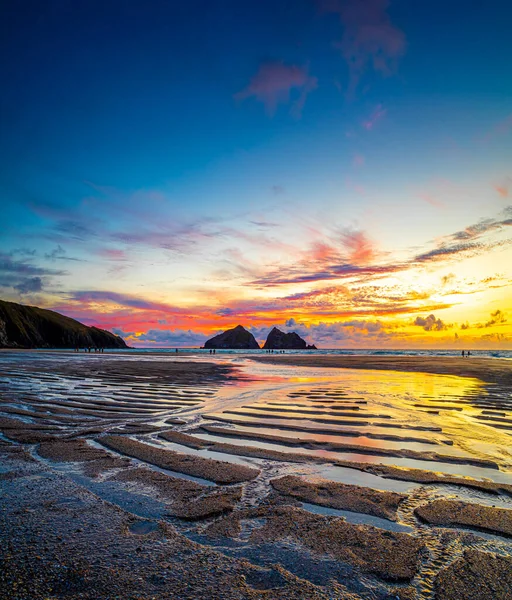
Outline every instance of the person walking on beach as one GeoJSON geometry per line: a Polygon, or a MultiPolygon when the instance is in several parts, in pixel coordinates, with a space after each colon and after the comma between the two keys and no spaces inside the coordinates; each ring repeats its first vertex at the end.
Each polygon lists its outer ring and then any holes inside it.
{"type": "Polygon", "coordinates": [[[465,352],[466,351],[462,350],[462,358],[466,357],[465,356],[465,352]]]}

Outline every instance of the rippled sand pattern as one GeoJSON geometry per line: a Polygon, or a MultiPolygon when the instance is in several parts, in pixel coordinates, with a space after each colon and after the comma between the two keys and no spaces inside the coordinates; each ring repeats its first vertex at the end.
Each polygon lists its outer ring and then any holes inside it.
{"type": "MultiPolygon", "coordinates": [[[[150,520],[128,530],[133,535],[149,535],[163,520],[188,538],[259,569],[273,569],[276,563],[291,577],[302,579],[322,598],[441,598],[436,589],[464,589],[451,568],[469,556],[492,561],[506,571],[512,548],[510,526],[512,511],[512,402],[509,390],[474,379],[432,374],[278,367],[227,360],[217,363],[146,356],[100,356],[42,353],[1,353],[0,366],[0,485],[18,477],[2,467],[2,451],[11,457],[25,451],[27,459],[69,478],[127,512],[150,520]]],[[[279,588],[284,595],[288,579],[275,575],[259,589],[279,588]]],[[[498,571],[491,576],[505,582],[498,571]]]]}
{"type": "Polygon", "coordinates": [[[115,432],[147,432],[156,430],[164,423],[179,424],[183,416],[193,409],[202,409],[207,399],[213,395],[223,377],[223,373],[217,373],[207,366],[188,372],[186,363],[177,369],[157,361],[124,359],[108,356],[82,356],[62,358],[58,355],[26,354],[23,361],[8,355],[0,364],[0,413],[6,417],[16,417],[24,423],[34,425],[41,434],[55,434],[61,436],[78,436],[90,433],[115,432]]]}
{"type": "MultiPolygon", "coordinates": [[[[482,468],[481,476],[488,476],[487,471],[501,468],[507,470],[512,468],[512,431],[501,427],[512,418],[510,400],[502,394],[489,392],[476,380],[419,373],[345,372],[338,376],[338,382],[325,385],[296,386],[292,389],[263,390],[255,402],[204,415],[215,427],[215,440],[224,436],[257,444],[271,443],[289,451],[291,447],[326,456],[350,454],[350,459],[453,472],[449,465],[460,465],[457,472],[473,476],[478,473],[474,468],[482,468]],[[499,420],[487,412],[490,405],[501,407],[499,420]]],[[[212,436],[211,426],[203,425],[205,432],[212,436]]]]}

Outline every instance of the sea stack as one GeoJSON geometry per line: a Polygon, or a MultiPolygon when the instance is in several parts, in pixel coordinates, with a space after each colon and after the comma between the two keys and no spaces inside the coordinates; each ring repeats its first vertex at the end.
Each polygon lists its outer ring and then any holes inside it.
{"type": "Polygon", "coordinates": [[[253,335],[242,326],[239,325],[213,337],[205,342],[204,349],[261,349],[253,335]]]}
{"type": "Polygon", "coordinates": [[[274,327],[269,334],[265,343],[262,349],[275,349],[279,350],[286,349],[294,349],[298,350],[305,349],[317,349],[314,345],[307,345],[305,340],[303,339],[295,332],[285,333],[275,327],[274,327]]]}

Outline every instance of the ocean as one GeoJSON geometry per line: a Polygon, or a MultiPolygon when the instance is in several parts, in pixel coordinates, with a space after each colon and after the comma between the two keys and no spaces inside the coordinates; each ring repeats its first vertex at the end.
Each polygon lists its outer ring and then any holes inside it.
{"type": "MultiPolygon", "coordinates": [[[[316,350],[286,350],[285,354],[302,355],[353,355],[376,356],[449,356],[453,357],[461,355],[462,349],[409,349],[405,350],[399,349],[318,349],[316,350]]],[[[471,355],[476,358],[489,358],[512,359],[512,350],[475,350],[468,348],[471,352],[471,355]]],[[[119,350],[120,349],[110,350],[110,352],[133,353],[176,353],[176,347],[170,348],[134,348],[119,350]]],[[[255,355],[266,354],[266,350],[217,350],[215,354],[238,355],[246,355],[250,354],[255,355]]],[[[187,353],[194,354],[209,355],[209,349],[193,348],[178,348],[178,353],[187,353]]]]}

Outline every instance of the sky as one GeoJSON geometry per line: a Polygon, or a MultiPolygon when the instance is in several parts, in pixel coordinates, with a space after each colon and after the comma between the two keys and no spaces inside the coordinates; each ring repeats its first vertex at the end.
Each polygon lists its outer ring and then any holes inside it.
{"type": "Polygon", "coordinates": [[[180,2],[171,0],[4,0],[0,11],[0,298],[48,308],[119,334],[132,346],[163,347],[199,346],[218,332],[242,323],[262,342],[273,326],[298,333],[321,348],[512,348],[512,65],[511,3],[507,0],[468,3],[462,0],[229,0],[180,2]]]}

